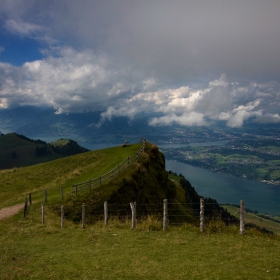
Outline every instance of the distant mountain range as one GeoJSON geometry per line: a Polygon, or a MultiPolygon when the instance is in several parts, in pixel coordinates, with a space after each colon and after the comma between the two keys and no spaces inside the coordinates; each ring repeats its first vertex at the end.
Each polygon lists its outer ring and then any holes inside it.
{"type": "Polygon", "coordinates": [[[138,117],[132,120],[126,117],[115,117],[111,120],[106,120],[100,125],[100,112],[75,113],[67,114],[55,114],[55,110],[50,108],[41,108],[28,106],[10,109],[0,110],[0,132],[5,133],[14,132],[25,135],[32,138],[48,137],[67,138],[82,142],[103,143],[115,143],[122,142],[125,140],[132,142],[139,141],[141,137],[148,137],[152,140],[158,138],[159,135],[163,134],[164,128],[155,128],[148,125],[148,117],[138,117]]]}
{"type": "Polygon", "coordinates": [[[148,124],[150,118],[158,115],[138,115],[132,119],[125,117],[118,117],[114,116],[111,120],[106,119],[100,122],[100,112],[71,113],[67,114],[56,114],[54,108],[26,106],[9,109],[0,109],[0,132],[5,134],[15,132],[33,139],[58,139],[62,138],[75,140],[79,143],[87,142],[98,144],[111,144],[122,143],[126,140],[130,143],[137,143],[142,136],[151,142],[158,144],[161,143],[177,143],[200,142],[217,141],[224,140],[228,141],[234,138],[243,138],[246,133],[252,136],[264,135],[276,138],[280,136],[280,129],[278,124],[270,124],[244,123],[243,127],[239,128],[230,128],[226,126],[224,122],[216,122],[209,120],[210,125],[206,127],[187,127],[174,124],[167,126],[161,126],[153,127],[148,124]]]}

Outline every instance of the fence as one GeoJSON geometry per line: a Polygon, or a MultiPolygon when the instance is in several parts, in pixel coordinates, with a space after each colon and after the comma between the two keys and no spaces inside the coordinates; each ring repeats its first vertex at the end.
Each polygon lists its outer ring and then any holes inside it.
{"type": "MultiPolygon", "coordinates": [[[[144,151],[145,145],[145,139],[142,140],[142,145],[138,151],[137,152],[137,153],[127,158],[115,168],[103,175],[93,179],[77,184],[73,185],[74,190],[70,193],[77,195],[79,191],[85,190],[86,189],[90,189],[91,192],[91,188],[97,185],[100,185],[105,182],[111,179],[116,175],[118,174],[124,169],[132,163],[136,162],[141,153],[144,151]]],[[[61,188],[60,190],[62,201],[63,199],[63,188],[61,188]]]]}
{"type": "MultiPolygon", "coordinates": [[[[145,144],[146,140],[142,138],[142,144],[137,153],[133,155],[128,157],[121,163],[118,166],[107,173],[96,178],[88,180],[88,181],[73,185],[74,190],[67,193],[67,195],[73,195],[73,194],[77,195],[79,191],[82,191],[88,189],[91,191],[91,188],[95,186],[100,185],[103,183],[108,181],[118,174],[132,163],[136,162],[138,159],[140,155],[144,150],[145,148],[145,144]]],[[[29,204],[32,204],[32,200],[34,197],[36,201],[37,200],[43,196],[43,202],[47,202],[51,192],[51,196],[57,195],[57,189],[42,189],[44,190],[39,190],[35,192],[31,193],[28,194],[28,198],[29,204]]],[[[59,190],[60,194],[60,199],[64,201],[64,189],[62,186],[59,190]]]]}
{"type": "MultiPolygon", "coordinates": [[[[162,203],[154,204],[148,204],[150,211],[148,213],[142,209],[147,209],[147,205],[141,204],[137,204],[135,201],[128,204],[109,204],[106,200],[102,208],[94,206],[86,206],[84,202],[80,207],[69,207],[67,210],[63,204],[60,209],[54,209],[60,217],[60,224],[61,228],[64,228],[66,219],[66,213],[70,211],[76,211],[75,215],[79,217],[76,221],[76,223],[80,223],[82,228],[85,228],[86,224],[90,224],[94,221],[98,221],[103,220],[105,228],[111,219],[117,218],[118,220],[127,219],[131,219],[131,229],[137,229],[137,223],[141,223],[144,219],[151,215],[156,222],[161,225],[163,231],[166,231],[171,225],[179,225],[176,222],[172,223],[174,216],[178,217],[178,215],[168,211],[174,203],[168,203],[168,199],[164,199],[162,203]]],[[[211,217],[204,215],[205,206],[210,204],[204,204],[204,199],[201,197],[199,206],[200,208],[199,216],[195,216],[198,218],[200,226],[199,228],[201,233],[205,233],[205,228],[213,219],[222,220],[221,217],[217,217],[215,212],[211,217]]],[[[245,231],[245,220],[244,216],[245,212],[245,202],[241,199],[239,211],[235,213],[239,213],[239,219],[237,218],[231,221],[236,224],[239,223],[239,232],[242,236],[245,231]]],[[[46,222],[45,215],[46,208],[43,202],[41,205],[41,221],[43,225],[46,222]]],[[[25,218],[28,211],[28,203],[26,199],[24,210],[24,216],[25,218]]],[[[181,214],[179,218],[182,218],[181,214]]],[[[183,222],[179,223],[183,225],[183,222]]]]}

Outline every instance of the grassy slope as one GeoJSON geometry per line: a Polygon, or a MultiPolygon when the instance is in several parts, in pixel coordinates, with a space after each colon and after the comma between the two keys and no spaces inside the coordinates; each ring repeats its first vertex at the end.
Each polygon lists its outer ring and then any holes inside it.
{"type": "MultiPolygon", "coordinates": [[[[180,185],[175,185],[168,179],[168,175],[165,169],[165,162],[163,154],[159,152],[158,147],[150,143],[146,143],[145,150],[140,156],[138,162],[129,166],[121,175],[111,179],[109,183],[104,183],[90,192],[85,191],[78,194],[78,196],[73,196],[64,202],[65,212],[68,218],[77,221],[81,221],[81,212],[75,210],[80,208],[83,202],[87,208],[91,209],[92,215],[90,219],[94,220],[99,219],[97,213],[102,213],[104,201],[108,201],[108,204],[115,205],[127,205],[110,211],[111,215],[116,215],[125,216],[130,214],[129,202],[137,202],[137,215],[140,216],[150,214],[161,215],[163,200],[167,198],[170,204],[169,209],[170,220],[172,223],[186,221],[196,223],[199,221],[194,218],[190,209],[181,204],[186,202],[185,193],[180,185]]],[[[52,204],[59,211],[61,205],[61,200],[56,203],[52,204]]]]}
{"type": "Polygon", "coordinates": [[[46,145],[42,144],[36,143],[20,138],[16,133],[10,133],[0,137],[0,169],[7,168],[12,168],[18,166],[26,166],[38,163],[39,162],[44,162],[53,160],[63,157],[58,154],[53,154],[42,157],[36,157],[35,153],[36,151],[36,147],[42,147],[46,145]],[[13,150],[16,154],[17,158],[12,158],[12,154],[13,150]]]}
{"type": "Polygon", "coordinates": [[[136,144],[132,145],[128,145],[126,148],[118,147],[114,147],[96,151],[92,151],[81,154],[60,159],[49,162],[22,168],[9,169],[5,170],[0,170],[1,181],[0,182],[0,208],[9,205],[24,201],[24,199],[30,192],[39,194],[33,197],[38,200],[42,198],[43,192],[44,189],[48,189],[49,196],[58,199],[60,194],[59,191],[60,187],[64,187],[65,191],[72,190],[72,185],[81,182],[100,176],[114,168],[129,156],[136,153],[136,151],[140,148],[140,144],[136,144]]]}
{"type": "MultiPolygon", "coordinates": [[[[251,223],[255,224],[260,227],[264,227],[269,230],[273,231],[274,233],[279,235],[280,233],[280,223],[278,223],[268,220],[262,218],[252,213],[246,213],[245,216],[245,223],[251,223]]],[[[239,210],[237,207],[229,205],[225,205],[224,208],[226,208],[232,215],[237,214],[235,215],[237,218],[239,214],[240,213],[236,214],[239,210]]]]}
{"type": "Polygon", "coordinates": [[[237,227],[222,228],[220,232],[216,234],[206,233],[201,235],[198,228],[188,225],[177,227],[171,227],[165,232],[161,231],[161,226],[153,227],[158,230],[149,230],[151,222],[141,225],[137,224],[137,230],[130,230],[130,221],[121,224],[110,220],[107,229],[100,223],[81,229],[80,225],[76,226],[68,222],[64,229],[60,229],[58,220],[49,212],[46,216],[46,225],[40,225],[40,209],[33,209],[27,219],[23,220],[20,215],[0,223],[0,279],[120,279],[234,279],[279,279],[280,271],[279,257],[280,253],[280,243],[279,236],[266,236],[251,230],[246,232],[244,236],[239,235],[237,227]]]}

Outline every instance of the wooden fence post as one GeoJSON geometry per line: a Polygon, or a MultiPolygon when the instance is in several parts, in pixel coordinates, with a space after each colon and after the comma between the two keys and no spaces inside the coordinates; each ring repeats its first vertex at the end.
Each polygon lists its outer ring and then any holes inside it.
{"type": "Polygon", "coordinates": [[[45,188],[44,193],[44,202],[47,202],[47,190],[45,188]]]}
{"type": "Polygon", "coordinates": [[[168,221],[168,203],[167,205],[168,200],[166,199],[164,199],[163,202],[163,230],[165,231],[167,227],[168,221]]]}
{"type": "Polygon", "coordinates": [[[200,198],[200,232],[203,233],[204,231],[204,199],[202,198],[200,198]]]}
{"type": "Polygon", "coordinates": [[[63,188],[64,187],[60,187],[60,192],[61,200],[63,200],[64,199],[63,188]]]}
{"type": "Polygon", "coordinates": [[[28,200],[29,199],[25,198],[24,209],[24,218],[28,217],[27,216],[28,210],[28,200]]]}
{"type": "Polygon", "coordinates": [[[64,226],[64,207],[62,204],[61,209],[61,228],[65,227],[64,226]]]}
{"type": "Polygon", "coordinates": [[[245,204],[244,200],[240,200],[240,234],[244,234],[244,229],[245,231],[244,226],[245,222],[244,221],[245,205],[245,204]]]}
{"type": "Polygon", "coordinates": [[[32,195],[33,194],[29,193],[29,205],[33,204],[32,203],[32,195]]]}
{"type": "Polygon", "coordinates": [[[131,229],[135,229],[136,225],[136,213],[135,204],[131,202],[130,205],[132,213],[132,216],[131,229]]]}
{"type": "Polygon", "coordinates": [[[85,203],[83,203],[82,206],[82,227],[84,230],[85,226],[85,203]]]}
{"type": "Polygon", "coordinates": [[[42,219],[42,223],[43,225],[45,221],[44,216],[44,205],[45,204],[41,203],[41,211],[42,219]]]}
{"type": "Polygon", "coordinates": [[[108,204],[106,200],[104,203],[104,226],[106,227],[108,223],[108,204]]]}

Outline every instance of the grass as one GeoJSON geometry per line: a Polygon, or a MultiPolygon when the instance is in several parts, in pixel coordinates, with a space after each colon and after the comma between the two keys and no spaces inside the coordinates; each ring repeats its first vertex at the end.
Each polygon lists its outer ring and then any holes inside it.
{"type": "MultiPolygon", "coordinates": [[[[245,213],[245,223],[252,223],[262,228],[263,227],[279,235],[280,233],[280,223],[272,222],[274,221],[267,220],[256,215],[252,213],[245,213]]],[[[235,216],[238,217],[239,213],[237,214],[236,213],[240,210],[237,207],[229,205],[224,205],[223,207],[227,209],[232,215],[236,214],[235,216]]]]}
{"type": "Polygon", "coordinates": [[[225,227],[217,234],[212,234],[206,230],[206,234],[200,234],[199,228],[189,225],[182,225],[178,227],[169,227],[167,231],[162,231],[161,224],[151,218],[141,225],[137,224],[137,230],[130,230],[130,221],[121,222],[109,220],[108,228],[105,229],[101,221],[82,230],[80,224],[76,225],[68,221],[62,230],[59,226],[59,220],[52,213],[48,213],[45,226],[40,224],[40,218],[35,205],[28,218],[24,220],[18,215],[6,221],[0,221],[1,234],[0,239],[0,279],[120,279],[243,279],[279,279],[280,269],[279,259],[280,253],[280,243],[279,236],[273,236],[263,235],[253,230],[248,230],[244,236],[239,235],[237,227],[225,227]]]}
{"type": "Polygon", "coordinates": [[[56,153],[50,154],[43,156],[39,156],[41,157],[36,156],[36,147],[40,148],[45,147],[45,144],[32,142],[27,140],[20,137],[14,133],[10,133],[0,137],[0,169],[11,168],[21,166],[26,166],[39,163],[37,162],[45,162],[57,159],[62,157],[61,155],[56,153]]]}
{"type": "MultiPolygon", "coordinates": [[[[85,228],[81,229],[81,223],[75,223],[66,219],[64,229],[60,225],[60,217],[53,211],[54,207],[52,203],[45,203],[45,223],[41,224],[41,209],[39,201],[34,201],[30,209],[27,218],[23,219],[23,212],[0,222],[0,279],[137,279],[279,279],[280,269],[279,259],[280,255],[280,237],[262,234],[254,229],[246,230],[244,235],[239,235],[239,228],[235,226],[226,227],[221,221],[212,221],[206,225],[204,234],[200,233],[199,228],[189,224],[182,224],[178,226],[170,225],[167,231],[163,231],[161,217],[156,218],[149,216],[142,220],[137,222],[136,230],[131,230],[130,216],[121,221],[110,218],[106,229],[101,221],[91,224],[86,223],[85,228]]],[[[52,162],[31,167],[1,172],[2,180],[6,186],[0,188],[7,193],[1,193],[1,204],[11,203],[10,197],[15,196],[22,200],[23,195],[32,190],[40,191],[46,186],[55,191],[52,199],[59,198],[59,186],[70,186],[76,182],[82,181],[91,176],[95,177],[105,173],[115,167],[121,159],[135,153],[141,145],[132,145],[124,149],[119,147],[82,154],[52,162]],[[25,174],[23,179],[19,174],[25,174]]],[[[183,197],[177,183],[178,194],[177,201],[183,197]]]]}
{"type": "Polygon", "coordinates": [[[50,199],[56,200],[60,198],[60,187],[64,188],[66,192],[72,190],[72,186],[76,183],[83,182],[97,177],[106,173],[114,168],[128,157],[136,153],[140,146],[140,144],[132,144],[134,145],[129,145],[125,148],[119,147],[114,147],[96,151],[92,151],[44,163],[22,168],[9,169],[5,170],[0,170],[0,175],[1,179],[0,186],[0,208],[22,202],[31,191],[34,195],[34,199],[38,200],[43,198],[43,190],[47,188],[49,200],[50,199]]]}

